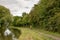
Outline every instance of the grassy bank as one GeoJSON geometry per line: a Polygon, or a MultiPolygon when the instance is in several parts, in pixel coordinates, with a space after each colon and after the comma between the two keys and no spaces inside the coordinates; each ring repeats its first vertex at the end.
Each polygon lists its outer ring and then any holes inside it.
{"type": "Polygon", "coordinates": [[[19,36],[19,40],[54,40],[51,38],[43,36],[45,35],[40,35],[40,33],[38,32],[41,32],[33,29],[25,28],[20,28],[20,29],[22,33],[20,37],[19,36]]]}
{"type": "Polygon", "coordinates": [[[48,31],[41,29],[37,28],[33,28],[34,30],[38,29],[36,30],[44,33],[47,34],[49,34],[55,36],[60,37],[60,33],[48,31]]]}

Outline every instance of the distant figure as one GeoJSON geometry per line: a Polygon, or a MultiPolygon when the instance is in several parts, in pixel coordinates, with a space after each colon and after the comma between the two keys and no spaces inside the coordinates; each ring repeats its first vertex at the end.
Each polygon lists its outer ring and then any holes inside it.
{"type": "Polygon", "coordinates": [[[32,26],[30,24],[30,29],[32,29],[32,26]]]}

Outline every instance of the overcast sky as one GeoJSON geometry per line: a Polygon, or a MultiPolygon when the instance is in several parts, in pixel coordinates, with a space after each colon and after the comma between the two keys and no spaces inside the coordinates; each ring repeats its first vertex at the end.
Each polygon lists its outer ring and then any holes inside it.
{"type": "Polygon", "coordinates": [[[25,12],[29,13],[32,8],[34,5],[35,4],[37,4],[39,0],[0,0],[0,5],[6,6],[6,7],[10,9],[11,13],[15,16],[18,15],[16,16],[21,16],[23,12],[25,12]]]}

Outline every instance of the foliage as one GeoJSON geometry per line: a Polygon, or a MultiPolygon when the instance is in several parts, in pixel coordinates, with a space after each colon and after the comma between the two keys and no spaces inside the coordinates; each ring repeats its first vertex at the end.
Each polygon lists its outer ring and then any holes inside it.
{"type": "Polygon", "coordinates": [[[58,0],[41,0],[38,4],[37,6],[36,4],[32,10],[29,15],[31,15],[31,18],[29,18],[33,20],[31,20],[33,23],[34,26],[35,24],[39,26],[38,28],[43,28],[43,29],[55,32],[60,32],[59,29],[60,29],[59,25],[60,27],[59,21],[58,23],[60,16],[59,18],[60,14],[60,1],[58,0]],[[58,21],[57,22],[57,20],[58,20],[58,21]]]}
{"type": "MultiPolygon", "coordinates": [[[[11,28],[11,26],[13,22],[14,21],[16,22],[15,20],[16,20],[19,18],[16,18],[14,19],[10,12],[10,10],[5,7],[0,5],[0,38],[1,36],[0,40],[12,40],[12,36],[15,38],[15,37],[18,38],[19,38],[19,37],[21,33],[21,31],[15,28],[11,28]],[[13,33],[9,33],[11,34],[9,36],[7,32],[7,34],[8,35],[4,35],[4,34],[7,29],[11,31],[13,33]],[[15,36],[13,36],[13,35],[14,35],[15,36]]],[[[6,31],[8,32],[9,32],[10,31],[6,31]]]]}
{"type": "Polygon", "coordinates": [[[58,32],[60,33],[60,20],[59,22],[60,18],[60,0],[40,0],[38,4],[35,4],[30,13],[28,14],[24,12],[22,15],[23,16],[16,21],[17,25],[22,26],[20,25],[25,26],[30,26],[44,29],[49,31],[58,32]]]}

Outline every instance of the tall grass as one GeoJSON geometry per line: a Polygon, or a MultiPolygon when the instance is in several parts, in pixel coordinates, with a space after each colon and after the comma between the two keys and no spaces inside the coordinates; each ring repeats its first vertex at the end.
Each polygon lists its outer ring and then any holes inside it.
{"type": "Polygon", "coordinates": [[[22,33],[20,37],[19,36],[19,40],[54,40],[52,38],[46,37],[45,36],[40,34],[40,31],[34,30],[35,29],[24,28],[20,28],[20,29],[22,33]]]}

